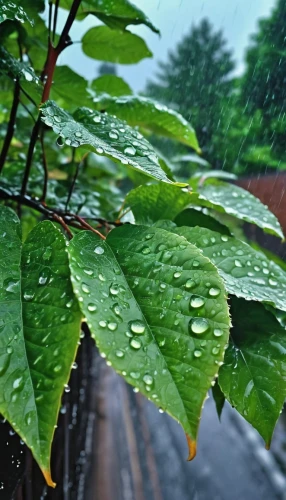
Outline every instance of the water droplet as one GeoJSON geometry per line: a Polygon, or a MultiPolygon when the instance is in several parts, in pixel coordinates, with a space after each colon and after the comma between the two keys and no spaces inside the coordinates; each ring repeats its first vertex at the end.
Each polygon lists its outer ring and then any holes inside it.
{"type": "Polygon", "coordinates": [[[227,242],[228,240],[228,236],[224,235],[223,236],[222,234],[221,239],[223,242],[227,242]]]}
{"type": "Polygon", "coordinates": [[[109,136],[110,138],[115,140],[119,139],[119,134],[114,130],[113,130],[109,132],[109,136]]]}
{"type": "Polygon", "coordinates": [[[104,275],[100,273],[99,276],[98,275],[100,281],[106,281],[106,279],[104,275]]]}
{"type": "Polygon", "coordinates": [[[140,349],[142,344],[140,338],[135,337],[130,340],[130,345],[133,349],[137,350],[140,349]]]}
{"type": "Polygon", "coordinates": [[[105,328],[107,325],[106,321],[101,320],[100,322],[99,320],[99,326],[103,328],[105,328]]]}
{"type": "Polygon", "coordinates": [[[167,285],[165,283],[161,283],[159,286],[159,290],[162,291],[164,291],[165,290],[167,285]]]}
{"type": "Polygon", "coordinates": [[[120,290],[119,285],[115,283],[114,283],[112,284],[111,285],[109,290],[111,294],[112,295],[118,295],[120,290]]]}
{"type": "Polygon", "coordinates": [[[149,240],[153,238],[154,237],[154,233],[150,233],[146,235],[145,238],[147,240],[149,240]]]}
{"type": "Polygon", "coordinates": [[[101,254],[105,253],[104,252],[104,248],[100,246],[97,246],[94,250],[95,253],[100,255],[101,254]]]}
{"type": "Polygon", "coordinates": [[[35,295],[34,291],[30,289],[26,289],[28,290],[25,290],[23,295],[24,299],[24,300],[28,301],[32,301],[35,295]]]}
{"type": "Polygon", "coordinates": [[[194,355],[196,358],[200,358],[202,356],[202,352],[200,350],[196,350],[194,351],[194,355]]]}
{"type": "Polygon", "coordinates": [[[57,141],[56,141],[58,146],[62,148],[64,145],[64,141],[63,137],[59,136],[57,139],[57,141]]]}
{"type": "Polygon", "coordinates": [[[185,284],[185,288],[188,290],[193,288],[196,284],[192,279],[188,279],[186,283],[185,284]]]}
{"type": "Polygon", "coordinates": [[[135,321],[130,322],[130,328],[132,332],[138,335],[143,335],[145,332],[145,326],[143,322],[139,320],[135,320],[135,321]]]}
{"type": "Polygon", "coordinates": [[[242,266],[241,262],[237,259],[235,261],[235,266],[238,267],[242,267],[242,266]]]}
{"type": "Polygon", "coordinates": [[[256,265],[255,267],[254,265],[254,269],[257,273],[258,272],[260,271],[260,267],[256,265]]]}
{"type": "Polygon", "coordinates": [[[214,347],[212,350],[212,354],[216,355],[219,354],[219,350],[220,351],[218,347],[214,347]]]}
{"type": "Polygon", "coordinates": [[[133,146],[129,146],[124,149],[124,153],[131,156],[135,156],[136,154],[136,150],[133,146]]]}
{"type": "Polygon", "coordinates": [[[52,254],[52,250],[51,247],[47,247],[43,254],[42,258],[44,259],[42,260],[49,260],[52,254]]]}
{"type": "Polygon", "coordinates": [[[84,269],[83,271],[86,275],[91,276],[93,275],[93,271],[90,269],[84,269]]]}
{"type": "Polygon", "coordinates": [[[193,295],[190,300],[190,306],[193,308],[200,308],[205,304],[205,300],[202,297],[193,295]]]}
{"type": "Polygon", "coordinates": [[[195,260],[193,262],[193,267],[197,268],[197,267],[201,266],[200,265],[199,261],[195,260]]]}
{"type": "Polygon", "coordinates": [[[97,306],[95,304],[89,303],[87,307],[88,311],[93,312],[95,312],[97,310],[97,306]]]}
{"type": "Polygon", "coordinates": [[[277,284],[277,280],[272,278],[269,279],[269,284],[272,286],[276,286],[277,284]]]}
{"type": "Polygon", "coordinates": [[[208,330],[209,326],[208,320],[203,318],[192,318],[190,322],[190,328],[194,334],[202,334],[206,332],[208,330]]]}
{"type": "Polygon", "coordinates": [[[118,326],[116,322],[109,322],[107,326],[109,327],[107,328],[111,331],[115,331],[116,330],[118,326]]]}
{"type": "Polygon", "coordinates": [[[145,256],[146,255],[150,253],[150,248],[146,246],[147,247],[143,247],[142,252],[145,256]]]}
{"type": "Polygon", "coordinates": [[[174,273],[173,276],[173,277],[177,279],[178,278],[180,277],[182,273],[178,271],[174,273]]]}
{"type": "Polygon", "coordinates": [[[143,381],[146,385],[151,386],[153,385],[154,381],[152,376],[148,374],[147,374],[143,376],[143,381]]]}
{"type": "Polygon", "coordinates": [[[213,287],[212,286],[209,290],[209,295],[213,297],[217,297],[220,293],[221,292],[220,289],[213,287]]]}
{"type": "Polygon", "coordinates": [[[140,377],[140,373],[138,372],[130,372],[130,374],[131,378],[135,379],[139,379],[140,377]]]}
{"type": "Polygon", "coordinates": [[[81,287],[82,291],[85,293],[89,294],[90,292],[90,290],[88,286],[84,283],[83,283],[81,287]]]}
{"type": "Polygon", "coordinates": [[[124,356],[124,352],[121,350],[116,350],[115,354],[117,358],[118,357],[119,358],[123,358],[124,356]]]}
{"type": "Polygon", "coordinates": [[[214,328],[214,336],[219,337],[223,335],[223,331],[220,329],[216,328],[215,330],[214,328]]]}

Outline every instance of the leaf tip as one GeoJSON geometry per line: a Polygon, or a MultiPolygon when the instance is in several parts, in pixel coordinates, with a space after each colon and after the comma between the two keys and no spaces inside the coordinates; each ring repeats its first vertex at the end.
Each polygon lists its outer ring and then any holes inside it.
{"type": "Polygon", "coordinates": [[[45,479],[48,486],[54,488],[56,487],[56,483],[53,482],[51,475],[50,470],[46,469],[42,469],[42,473],[43,473],[45,479]]]}
{"type": "Polygon", "coordinates": [[[192,440],[188,434],[186,434],[186,436],[188,447],[189,454],[187,460],[187,461],[191,461],[195,458],[196,454],[196,441],[192,440]]]}

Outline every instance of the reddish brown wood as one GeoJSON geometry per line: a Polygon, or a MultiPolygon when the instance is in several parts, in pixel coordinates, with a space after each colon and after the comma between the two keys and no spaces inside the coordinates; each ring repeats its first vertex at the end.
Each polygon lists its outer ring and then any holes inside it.
{"type": "Polygon", "coordinates": [[[286,232],[286,172],[284,173],[279,173],[273,174],[239,179],[237,182],[238,185],[249,191],[260,199],[263,203],[267,205],[270,209],[278,218],[282,226],[285,234],[286,232]]]}

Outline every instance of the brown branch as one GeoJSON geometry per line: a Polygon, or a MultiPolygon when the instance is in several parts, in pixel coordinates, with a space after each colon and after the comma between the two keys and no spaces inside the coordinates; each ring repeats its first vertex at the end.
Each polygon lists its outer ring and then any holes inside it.
{"type": "MultiPolygon", "coordinates": [[[[49,36],[48,51],[47,58],[40,78],[43,83],[44,81],[44,87],[42,97],[42,103],[49,99],[50,92],[53,79],[54,72],[59,54],[63,51],[70,41],[68,37],[70,29],[75,19],[81,0],[74,0],[64,27],[57,47],[53,47],[49,36]]],[[[35,146],[39,136],[42,124],[40,114],[33,128],[30,142],[28,150],[25,170],[23,180],[21,191],[21,196],[25,196],[28,181],[30,173],[35,146]]]]}
{"type": "Polygon", "coordinates": [[[75,214],[74,216],[76,220],[78,220],[80,222],[82,226],[98,235],[101,239],[105,240],[107,238],[101,234],[101,233],[91,226],[83,219],[79,216],[75,214]]]}
{"type": "Polygon", "coordinates": [[[68,226],[65,222],[63,218],[55,213],[53,213],[53,217],[56,221],[60,223],[68,235],[70,240],[71,239],[73,238],[73,235],[68,226]]]}
{"type": "MultiPolygon", "coordinates": [[[[101,239],[105,240],[105,236],[91,226],[82,218],[76,214],[71,213],[67,212],[66,213],[60,210],[46,206],[46,204],[27,195],[15,194],[9,193],[4,190],[0,188],[0,200],[8,200],[17,202],[19,205],[23,205],[31,208],[37,211],[42,214],[48,219],[55,220],[61,224],[64,228],[67,233],[73,234],[69,231],[68,226],[74,227],[80,230],[89,230],[97,234],[101,239]]],[[[109,222],[102,219],[97,219],[105,224],[109,223],[110,224],[117,225],[117,222],[109,222]]]]}
{"type": "Polygon", "coordinates": [[[17,80],[15,84],[13,101],[11,109],[5,138],[0,156],[0,174],[2,172],[8,152],[14,133],[15,124],[18,106],[19,105],[20,89],[19,81],[17,80]]]}

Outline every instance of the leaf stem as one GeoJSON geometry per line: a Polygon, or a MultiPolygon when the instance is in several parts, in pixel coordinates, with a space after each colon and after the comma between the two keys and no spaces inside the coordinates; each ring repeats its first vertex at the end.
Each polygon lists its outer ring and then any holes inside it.
{"type": "Polygon", "coordinates": [[[47,193],[48,177],[48,168],[45,150],[44,139],[44,129],[42,128],[40,139],[42,151],[42,159],[44,174],[44,180],[43,191],[41,199],[41,202],[45,202],[46,197],[47,193]]]}

